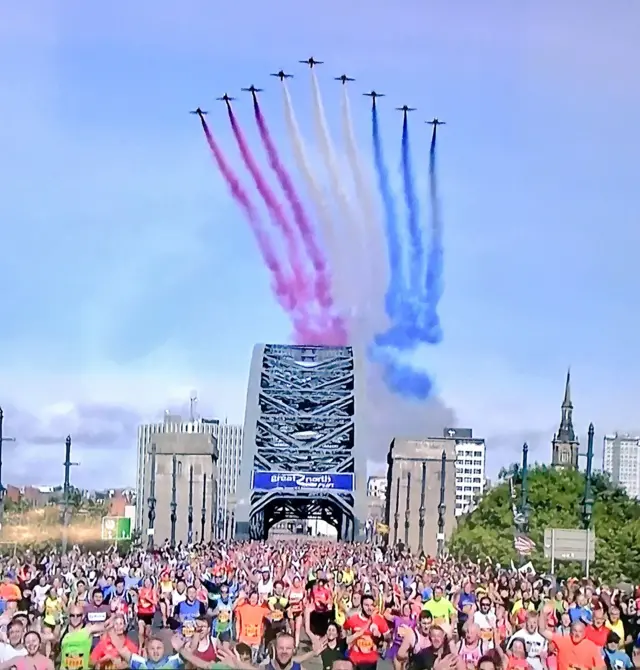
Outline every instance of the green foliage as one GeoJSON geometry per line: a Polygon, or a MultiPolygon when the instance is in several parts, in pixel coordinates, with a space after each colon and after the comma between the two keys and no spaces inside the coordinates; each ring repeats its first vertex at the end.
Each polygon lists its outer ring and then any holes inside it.
{"type": "MultiPolygon", "coordinates": [[[[640,583],[640,503],[628,497],[622,489],[615,487],[605,475],[597,473],[592,476],[592,490],[594,499],[593,524],[597,540],[595,561],[592,565],[592,574],[605,581],[614,583],[623,578],[635,583],[640,583]]],[[[582,528],[582,500],[584,496],[585,480],[584,473],[570,470],[559,471],[549,467],[536,465],[530,468],[528,475],[529,537],[536,543],[536,550],[530,558],[538,571],[549,571],[549,561],[544,558],[543,536],[545,528],[582,528]]],[[[476,509],[460,521],[449,544],[449,550],[454,556],[467,557],[475,560],[488,558],[507,566],[518,558],[513,547],[513,519],[508,481],[502,481],[483,498],[476,509]]],[[[581,575],[581,565],[574,563],[556,562],[556,573],[562,577],[581,575]]],[[[521,473],[517,465],[501,470],[501,480],[512,475],[519,504],[521,491],[521,473]]]]}

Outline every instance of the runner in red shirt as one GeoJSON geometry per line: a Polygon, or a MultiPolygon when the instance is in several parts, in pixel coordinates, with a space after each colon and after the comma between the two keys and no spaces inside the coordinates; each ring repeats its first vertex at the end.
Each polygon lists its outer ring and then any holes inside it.
{"type": "Polygon", "coordinates": [[[151,579],[146,577],[139,592],[137,606],[138,632],[141,650],[144,647],[146,638],[150,636],[151,629],[158,602],[158,596],[151,579]]]}
{"type": "Polygon", "coordinates": [[[605,624],[605,615],[602,609],[593,611],[593,623],[586,627],[586,633],[585,637],[593,642],[601,649],[602,649],[606,646],[609,629],[605,624]]]}
{"type": "Polygon", "coordinates": [[[91,653],[90,660],[93,667],[101,670],[105,670],[123,666],[119,665],[121,657],[119,650],[120,647],[124,647],[133,654],[138,653],[138,646],[126,636],[125,621],[124,616],[117,614],[111,618],[111,630],[101,638],[97,645],[91,653]],[[115,644],[112,638],[115,638],[115,644]]]}
{"type": "Polygon", "coordinates": [[[358,670],[375,670],[379,659],[378,646],[383,638],[390,637],[390,629],[385,619],[375,612],[375,605],[373,596],[367,594],[362,597],[361,612],[353,615],[345,622],[344,630],[347,635],[348,657],[358,670]]]}
{"type": "Polygon", "coordinates": [[[323,574],[318,573],[317,580],[308,585],[310,596],[311,610],[308,614],[308,619],[306,627],[307,633],[317,637],[325,637],[329,623],[333,620],[333,594],[331,589],[328,585],[326,578],[323,574]]]}

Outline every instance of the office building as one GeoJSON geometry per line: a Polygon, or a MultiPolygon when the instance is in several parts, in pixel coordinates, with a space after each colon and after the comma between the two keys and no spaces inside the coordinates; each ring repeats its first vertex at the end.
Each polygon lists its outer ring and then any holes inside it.
{"type": "Polygon", "coordinates": [[[230,498],[235,492],[240,470],[242,447],[242,426],[220,422],[216,419],[198,419],[184,420],[179,416],[167,412],[162,422],[141,425],[138,429],[137,448],[137,469],[136,492],[137,505],[136,516],[136,528],[142,528],[147,512],[148,491],[143,493],[143,484],[145,480],[145,469],[147,462],[144,455],[148,450],[155,436],[165,434],[211,434],[217,442],[218,458],[218,508],[216,512],[216,523],[220,526],[224,525],[230,498]]]}
{"type": "Polygon", "coordinates": [[[382,500],[386,500],[387,486],[387,477],[370,476],[367,481],[367,498],[374,498],[382,500]]]}
{"type": "Polygon", "coordinates": [[[217,438],[218,454],[218,468],[219,484],[218,488],[219,494],[218,501],[220,518],[218,522],[226,528],[229,524],[230,509],[235,503],[234,499],[237,491],[237,485],[240,474],[242,451],[243,429],[242,425],[223,423],[213,420],[203,419],[203,423],[215,424],[212,433],[217,438]]]}
{"type": "Polygon", "coordinates": [[[609,474],[613,483],[623,487],[630,497],[640,498],[640,436],[634,436],[616,433],[604,437],[603,462],[603,471],[609,474]]]}
{"type": "Polygon", "coordinates": [[[455,476],[456,498],[455,515],[459,516],[473,510],[479,499],[484,493],[486,485],[486,448],[484,439],[473,437],[472,429],[462,428],[446,428],[443,436],[455,442],[455,476]]]}

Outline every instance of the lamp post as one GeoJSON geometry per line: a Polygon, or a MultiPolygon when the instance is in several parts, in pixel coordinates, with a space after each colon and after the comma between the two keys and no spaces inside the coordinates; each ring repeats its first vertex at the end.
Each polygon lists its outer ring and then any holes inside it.
{"type": "Polygon", "coordinates": [[[15,438],[4,437],[3,430],[4,415],[2,407],[0,407],[0,531],[2,530],[5,496],[6,490],[2,482],[3,448],[4,442],[15,442],[15,438]]]}
{"type": "Polygon", "coordinates": [[[419,520],[419,532],[418,551],[420,555],[424,555],[424,541],[425,519],[425,507],[426,489],[427,467],[426,461],[423,461],[421,471],[421,486],[420,497],[419,520]]]}
{"type": "Polygon", "coordinates": [[[395,501],[394,524],[393,523],[394,531],[394,539],[393,541],[395,547],[398,543],[399,521],[399,514],[400,492],[400,486],[401,480],[399,476],[396,481],[396,497],[395,501]]]}
{"type": "Polygon", "coordinates": [[[407,472],[407,478],[406,499],[405,504],[404,537],[404,541],[405,551],[409,544],[410,519],[411,513],[411,472],[407,472]]]}
{"type": "Polygon", "coordinates": [[[71,462],[71,451],[72,441],[71,436],[67,436],[65,443],[64,479],[63,496],[63,524],[62,547],[62,554],[66,554],[68,541],[68,529],[70,513],[69,508],[70,495],[71,491],[70,476],[71,467],[79,465],[77,462],[71,462]]]}
{"type": "Polygon", "coordinates": [[[520,509],[522,516],[522,526],[521,531],[526,533],[528,530],[529,516],[528,493],[528,454],[529,448],[527,443],[525,442],[522,448],[522,473],[521,496],[521,502],[520,509]]]}
{"type": "Polygon", "coordinates": [[[170,529],[170,543],[171,547],[175,547],[176,541],[177,504],[177,492],[176,488],[177,470],[177,457],[174,453],[172,460],[172,494],[170,506],[170,520],[171,524],[170,529]]]}
{"type": "MultiPolygon", "coordinates": [[[[522,446],[521,489],[521,499],[519,508],[518,523],[518,531],[523,534],[528,532],[529,524],[528,486],[528,454],[529,448],[526,442],[522,446]]],[[[520,564],[524,565],[524,555],[520,555],[520,564]]]]}
{"type": "Polygon", "coordinates": [[[157,450],[155,442],[151,445],[150,472],[150,486],[148,502],[148,519],[149,521],[148,528],[147,547],[149,551],[153,550],[154,544],[155,523],[156,513],[155,509],[156,505],[155,489],[156,479],[156,452],[157,450]]]}
{"type": "Polygon", "coordinates": [[[438,557],[442,557],[444,553],[445,543],[445,524],[446,508],[445,499],[446,490],[445,486],[446,478],[446,467],[447,459],[446,450],[443,450],[441,458],[440,485],[440,493],[438,509],[438,524],[437,547],[437,553],[438,557]]]}
{"type": "MultiPolygon", "coordinates": [[[[207,494],[207,477],[206,472],[203,476],[202,493],[201,521],[200,528],[201,526],[201,536],[200,540],[203,545],[205,541],[206,512],[207,494]]],[[[214,540],[213,536],[211,539],[214,540]]]]}
{"type": "Polygon", "coordinates": [[[233,492],[227,496],[227,510],[228,514],[227,517],[226,530],[225,534],[226,538],[230,540],[234,538],[235,534],[235,509],[238,501],[236,496],[233,492]]]}
{"type": "Polygon", "coordinates": [[[588,580],[590,574],[590,554],[591,548],[590,544],[591,540],[590,534],[594,503],[594,499],[592,489],[592,468],[593,454],[594,426],[591,422],[588,429],[587,457],[584,495],[582,503],[582,519],[584,528],[586,531],[586,546],[585,569],[585,575],[588,580]]]}
{"type": "Polygon", "coordinates": [[[193,465],[191,465],[189,472],[188,506],[188,527],[187,542],[188,546],[191,546],[193,542],[193,488],[194,480],[193,482],[194,472],[193,465]]]}

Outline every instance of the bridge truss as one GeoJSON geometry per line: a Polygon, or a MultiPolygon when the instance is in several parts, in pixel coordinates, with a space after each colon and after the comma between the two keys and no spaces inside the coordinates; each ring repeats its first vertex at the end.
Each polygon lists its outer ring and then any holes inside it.
{"type": "MultiPolygon", "coordinates": [[[[255,370],[254,398],[248,398],[247,419],[245,425],[245,443],[252,442],[252,478],[258,473],[345,473],[356,476],[355,428],[356,408],[354,355],[351,347],[325,347],[264,345],[260,350],[259,370],[255,370]]],[[[249,535],[255,539],[264,539],[273,525],[285,519],[321,519],[336,527],[341,539],[352,539],[356,530],[354,491],[283,489],[262,490],[250,487],[249,535]]]]}

